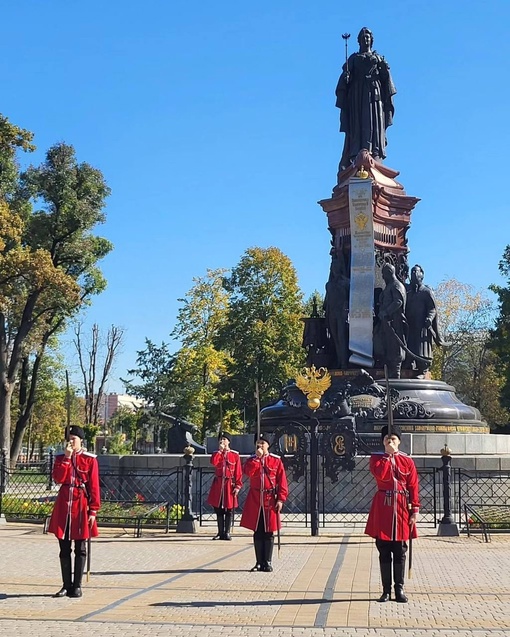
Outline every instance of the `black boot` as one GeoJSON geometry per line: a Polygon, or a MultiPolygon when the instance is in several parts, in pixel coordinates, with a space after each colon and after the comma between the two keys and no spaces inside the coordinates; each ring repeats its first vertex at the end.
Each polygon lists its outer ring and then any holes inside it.
{"type": "Polygon", "coordinates": [[[85,568],[86,562],[86,555],[83,551],[79,552],[77,547],[75,547],[74,574],[72,591],[67,595],[72,598],[78,598],[82,597],[82,591],[81,587],[83,574],[85,568]]]}
{"type": "Polygon", "coordinates": [[[381,602],[388,602],[391,598],[392,572],[392,566],[391,562],[380,562],[380,567],[381,579],[383,588],[383,592],[381,596],[378,601],[381,602]]]}
{"type": "Polygon", "coordinates": [[[408,599],[404,592],[405,565],[405,556],[401,563],[393,563],[393,571],[395,586],[395,600],[400,603],[407,603],[408,599]]]}
{"type": "Polygon", "coordinates": [[[223,535],[221,539],[226,540],[230,540],[232,539],[230,533],[232,522],[232,511],[228,509],[225,513],[224,520],[224,531],[223,535]]]}
{"type": "Polygon", "coordinates": [[[218,531],[217,535],[212,538],[214,540],[218,540],[223,539],[224,532],[225,526],[225,515],[224,511],[220,509],[221,510],[216,510],[217,523],[218,531]]]}
{"type": "Polygon", "coordinates": [[[72,588],[71,560],[71,556],[60,557],[60,562],[63,585],[59,591],[52,596],[56,598],[67,596],[71,592],[72,588]]]}
{"type": "Polygon", "coordinates": [[[264,540],[264,559],[263,563],[262,570],[266,572],[273,572],[272,562],[272,558],[274,545],[274,536],[269,537],[264,540]]]}
{"type": "Polygon", "coordinates": [[[256,563],[254,567],[250,569],[252,572],[259,571],[263,570],[264,558],[264,540],[259,538],[254,538],[254,544],[256,559],[256,563]]]}

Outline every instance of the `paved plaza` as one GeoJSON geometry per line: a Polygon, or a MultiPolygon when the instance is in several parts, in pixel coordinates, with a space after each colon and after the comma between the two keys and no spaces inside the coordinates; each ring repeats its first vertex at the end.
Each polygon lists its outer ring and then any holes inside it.
{"type": "Polygon", "coordinates": [[[274,556],[274,573],[248,572],[255,562],[250,533],[236,527],[233,542],[211,541],[213,527],[188,535],[145,532],[143,537],[134,539],[132,531],[106,528],[93,543],[92,574],[81,599],[54,599],[50,596],[60,587],[58,543],[53,536],[43,535],[41,525],[0,524],[0,634],[11,637],[110,636],[136,637],[183,636],[211,637],[275,635],[279,637],[362,636],[477,637],[510,635],[510,535],[494,535],[491,543],[485,544],[480,537],[438,538],[433,529],[424,529],[414,548],[413,578],[407,582],[408,604],[377,603],[380,587],[377,553],[372,540],[359,532],[324,532],[315,539],[305,531],[288,528],[283,531],[280,557],[274,556]]]}

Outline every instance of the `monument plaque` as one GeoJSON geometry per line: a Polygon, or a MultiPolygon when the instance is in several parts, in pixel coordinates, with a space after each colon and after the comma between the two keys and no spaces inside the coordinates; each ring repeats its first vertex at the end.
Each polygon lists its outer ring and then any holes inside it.
{"type": "Polygon", "coordinates": [[[349,205],[351,236],[351,257],[349,311],[349,348],[350,352],[349,363],[362,366],[373,367],[373,343],[372,339],[373,325],[373,309],[375,269],[374,240],[374,233],[372,209],[372,183],[371,179],[351,178],[349,182],[349,205]]]}

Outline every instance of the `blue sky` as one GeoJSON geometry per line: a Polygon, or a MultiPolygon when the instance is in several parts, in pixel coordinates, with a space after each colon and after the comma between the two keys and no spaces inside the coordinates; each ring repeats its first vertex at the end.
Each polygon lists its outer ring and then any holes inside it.
{"type": "MultiPolygon", "coordinates": [[[[75,146],[79,159],[100,168],[112,190],[106,210],[107,223],[97,230],[116,246],[102,265],[109,286],[86,313],[86,324],[121,325],[126,329],[125,345],[114,376],[124,376],[147,337],[158,343],[169,340],[179,305],[177,301],[208,268],[233,267],[249,246],[277,246],[294,262],[304,294],[324,289],[329,267],[329,237],[325,215],[316,202],[331,195],[342,146],[333,94],[344,57],[343,32],[351,32],[350,53],[356,49],[356,35],[363,25],[374,31],[374,48],[389,60],[396,89],[394,126],[388,130],[387,165],[400,171],[399,179],[409,195],[420,197],[409,232],[410,264],[422,263],[430,286],[452,277],[481,289],[501,280],[496,266],[510,238],[510,212],[506,184],[506,158],[510,144],[508,75],[510,4],[505,0],[485,2],[394,1],[357,3],[299,0],[246,2],[94,0],[79,3],[66,0],[19,0],[3,5],[0,64],[3,86],[0,109],[11,121],[34,132],[38,150],[29,161],[39,163],[50,145],[62,140],[75,146]]],[[[122,391],[122,385],[113,377],[108,391],[122,391]]]]}

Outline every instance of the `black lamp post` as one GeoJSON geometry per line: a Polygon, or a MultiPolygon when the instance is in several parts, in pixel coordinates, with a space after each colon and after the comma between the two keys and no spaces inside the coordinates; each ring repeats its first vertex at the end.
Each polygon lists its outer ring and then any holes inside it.
{"type": "Polygon", "coordinates": [[[459,536],[459,529],[453,518],[451,511],[451,452],[446,443],[444,447],[441,451],[442,467],[439,469],[442,471],[444,514],[440,522],[438,529],[438,536],[445,536],[450,537],[455,536],[459,536]]]}
{"type": "Polygon", "coordinates": [[[179,533],[196,533],[195,518],[192,511],[192,480],[194,447],[189,446],[184,449],[185,470],[184,481],[184,493],[185,509],[183,517],[178,522],[176,532],[179,533]]]}

